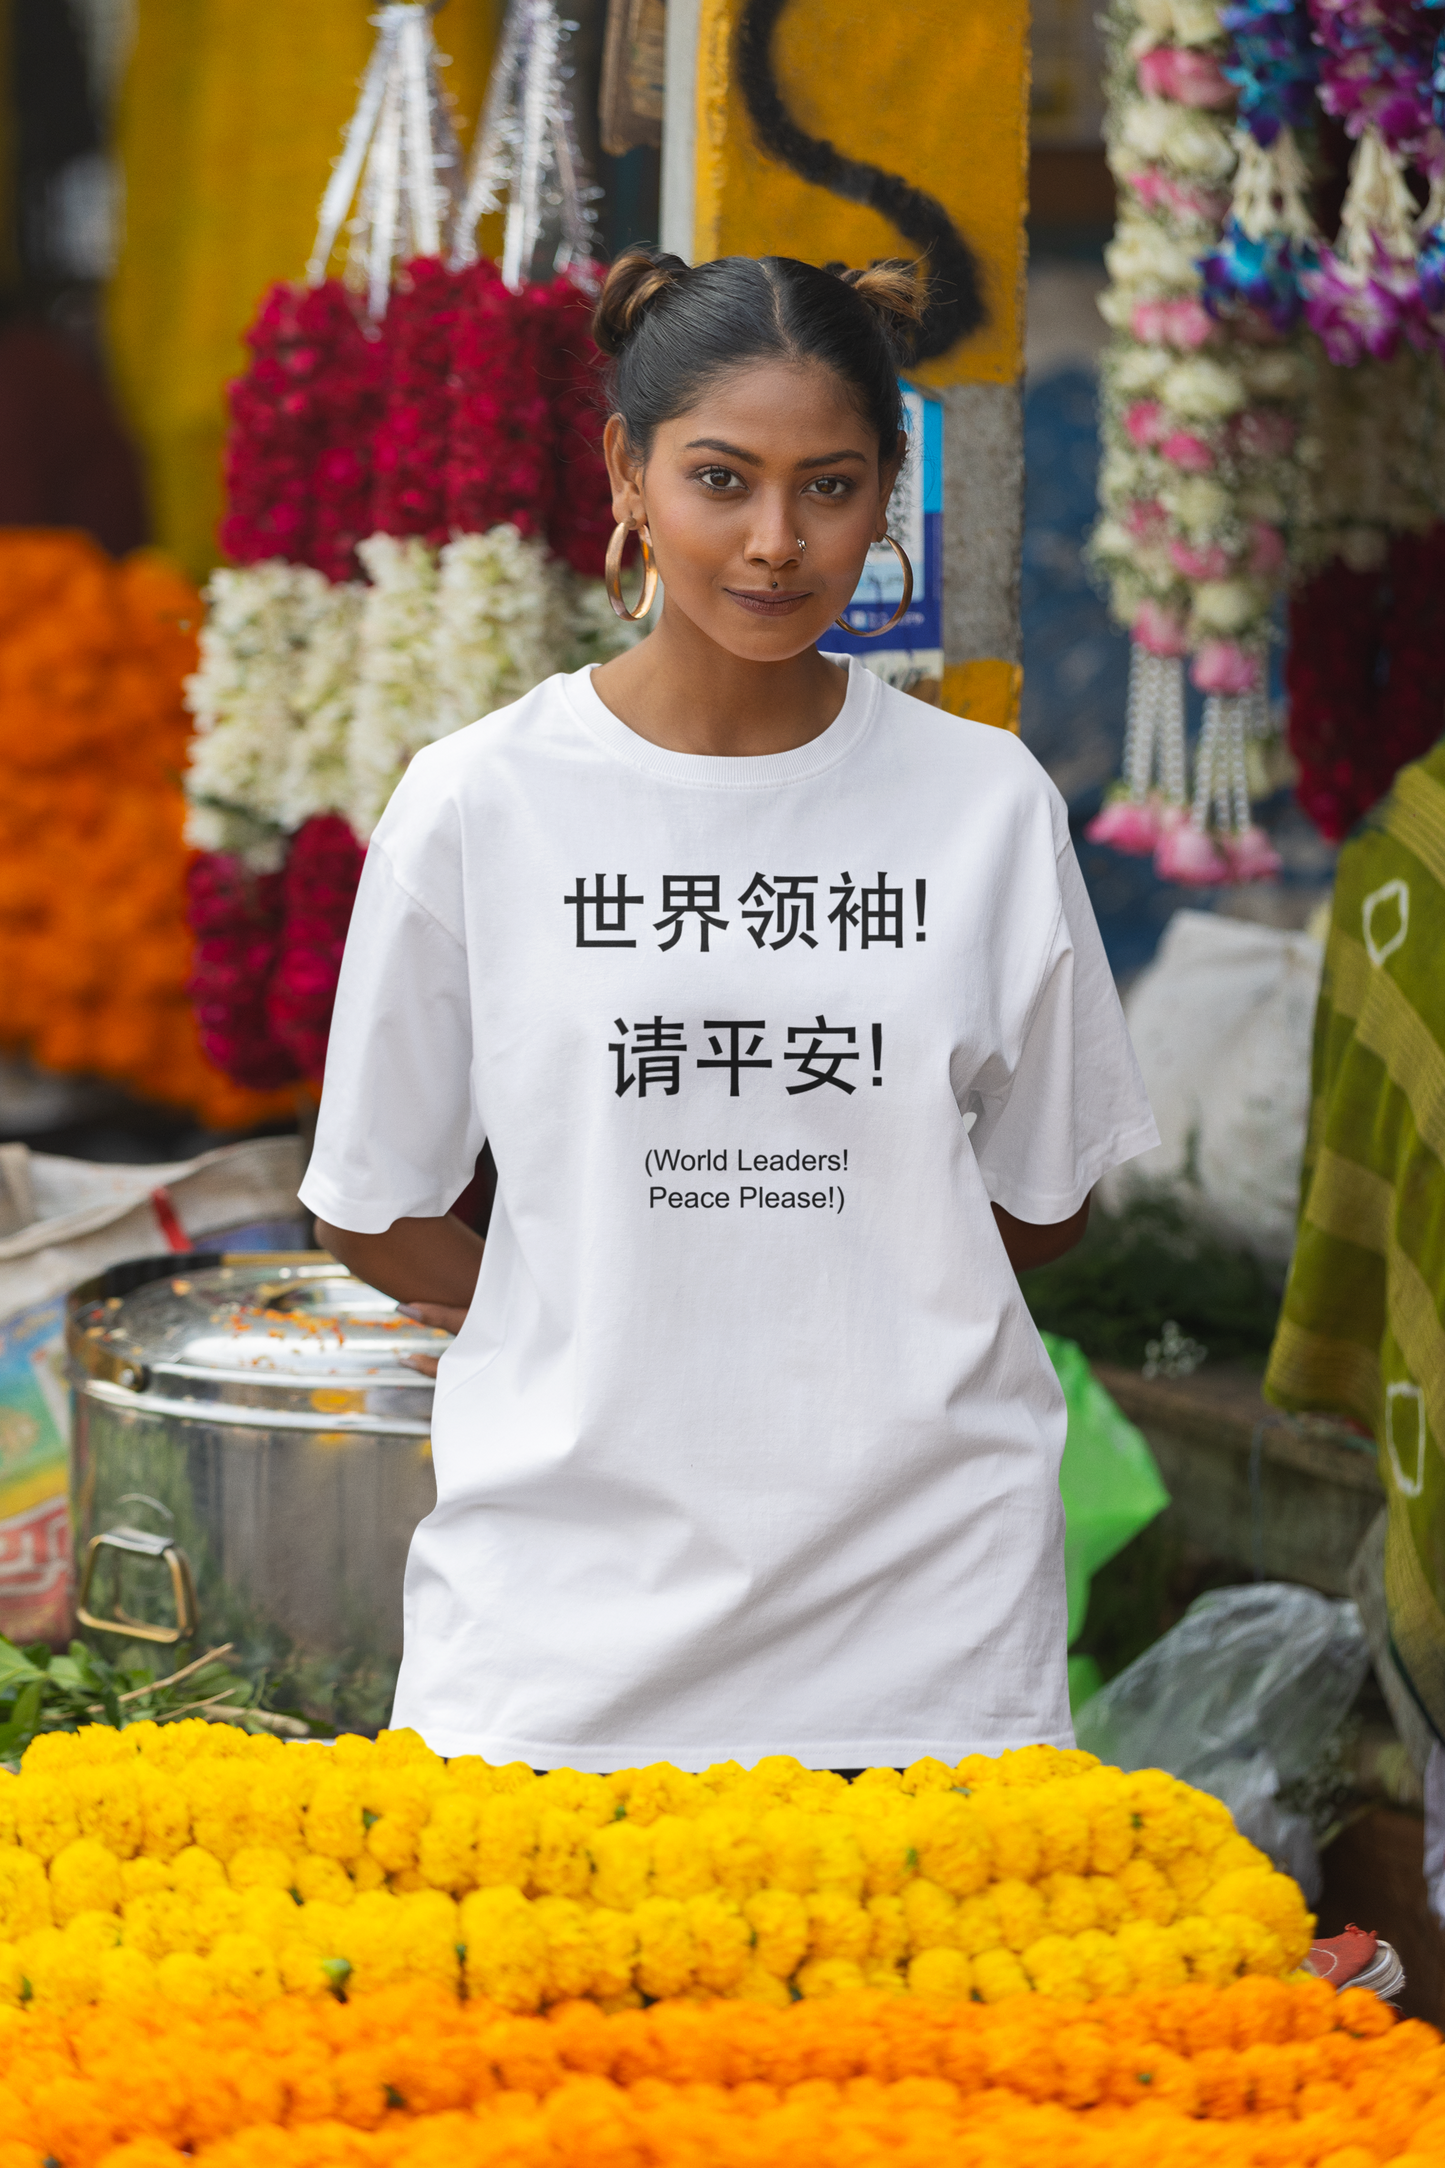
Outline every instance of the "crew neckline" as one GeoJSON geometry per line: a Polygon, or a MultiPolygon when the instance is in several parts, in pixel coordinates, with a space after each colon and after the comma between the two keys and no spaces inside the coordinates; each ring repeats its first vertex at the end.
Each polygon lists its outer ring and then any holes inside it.
{"type": "Polygon", "coordinates": [[[848,685],[840,712],[822,733],[802,746],[770,755],[742,756],[694,755],[660,747],[636,732],[612,712],[592,685],[593,663],[563,678],[564,691],[582,725],[608,752],[648,774],[691,787],[734,790],[768,789],[816,778],[853,753],[873,726],[883,682],[852,656],[847,661],[848,685]]]}

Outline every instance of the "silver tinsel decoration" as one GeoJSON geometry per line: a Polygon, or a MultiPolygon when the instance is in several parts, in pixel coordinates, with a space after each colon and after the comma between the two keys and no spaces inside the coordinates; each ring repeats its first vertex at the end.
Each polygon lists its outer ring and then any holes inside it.
{"type": "Polygon", "coordinates": [[[309,285],[321,284],[344,220],[356,200],[357,210],[351,221],[346,281],[365,289],[369,314],[377,321],[385,314],[394,264],[418,256],[439,256],[448,237],[461,169],[460,151],[439,79],[440,60],[431,24],[435,4],[387,4],[371,20],[379,32],[342,149],[321,204],[317,237],[306,273],[309,285]]]}
{"type": "Polygon", "coordinates": [[[561,18],[554,0],[509,0],[463,200],[455,216],[451,260],[455,267],[477,260],[476,227],[482,216],[506,209],[502,270],[505,283],[514,291],[539,271],[534,259],[549,227],[560,232],[549,268],[554,271],[585,267],[592,259],[597,189],[588,181],[578,148],[564,60],[565,42],[577,25],[561,18]]]}

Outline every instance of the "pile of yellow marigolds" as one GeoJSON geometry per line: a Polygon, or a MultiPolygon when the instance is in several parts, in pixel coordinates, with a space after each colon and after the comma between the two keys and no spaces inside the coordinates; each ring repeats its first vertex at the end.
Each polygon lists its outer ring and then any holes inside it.
{"type": "Polygon", "coordinates": [[[42,1736],[0,1793],[0,2168],[331,2168],[554,2168],[909,2162],[1254,2163],[1416,2168],[1445,2157],[1445,2053],[1431,2027],[1396,2023],[1376,2000],[1294,1976],[1313,1927],[1297,1887],[1239,1836],[1220,1803],[1159,1772],[1122,1773],[1047,1747],[843,1779],[784,1758],[690,1775],[666,1765],[602,1776],[439,1758],[407,1732],[312,1747],[185,1722],[42,1736]]]}

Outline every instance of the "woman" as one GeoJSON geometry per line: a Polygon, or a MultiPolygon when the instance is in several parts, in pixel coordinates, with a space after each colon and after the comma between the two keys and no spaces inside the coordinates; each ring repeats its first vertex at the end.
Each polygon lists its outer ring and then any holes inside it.
{"type": "Polygon", "coordinates": [[[459,1334],[441,1362],[432,1434],[439,1502],[412,1542],[396,1715],[443,1753],[603,1770],[665,1758],[691,1768],[779,1753],[846,1769],[1070,1738],[1059,1471],[1064,1404],[1010,1268],[1055,1257],[1082,1233],[1092,1183],[1156,1137],[1055,791],[1016,738],[945,715],[816,650],[854,590],[904,455],[895,336],[916,305],[897,267],[841,276],[782,258],[702,264],[632,253],[609,272],[593,328],[615,371],[605,446],[619,527],[641,528],[666,589],[658,628],[620,659],[548,683],[415,758],[370,848],[341,977],[315,1154],[303,1192],[324,1243],[363,1277],[459,1334]],[[500,1183],[486,1248],[448,1212],[487,1137],[500,1183]]]}

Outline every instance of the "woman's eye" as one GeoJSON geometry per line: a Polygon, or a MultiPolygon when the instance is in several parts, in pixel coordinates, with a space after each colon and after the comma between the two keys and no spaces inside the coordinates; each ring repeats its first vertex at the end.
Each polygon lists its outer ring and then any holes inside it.
{"type": "Polygon", "coordinates": [[[809,491],[829,499],[835,499],[850,493],[853,485],[850,479],[842,476],[822,476],[816,478],[808,485],[809,491]]]}
{"type": "Polygon", "coordinates": [[[724,467],[708,467],[699,471],[699,479],[709,488],[720,491],[726,491],[739,479],[733,471],[724,467]]]}

